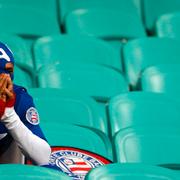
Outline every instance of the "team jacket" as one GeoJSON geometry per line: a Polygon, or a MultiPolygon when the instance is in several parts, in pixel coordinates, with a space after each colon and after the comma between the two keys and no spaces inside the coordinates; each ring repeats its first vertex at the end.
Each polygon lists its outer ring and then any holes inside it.
{"type": "MultiPolygon", "coordinates": [[[[49,146],[45,137],[39,125],[39,116],[37,111],[34,105],[32,97],[27,93],[26,89],[20,86],[14,85],[14,91],[16,95],[16,99],[14,107],[12,114],[14,114],[11,118],[13,117],[17,123],[14,125],[9,126],[2,122],[0,122],[0,154],[3,154],[8,148],[12,142],[13,140],[17,141],[17,145],[18,143],[21,150],[22,148],[22,152],[26,152],[23,154],[28,154],[33,161],[37,164],[39,165],[48,163],[48,156],[50,155],[50,146],[49,146]]],[[[8,119],[6,123],[9,121],[8,119]]],[[[6,117],[5,122],[7,118],[6,117]]]]}

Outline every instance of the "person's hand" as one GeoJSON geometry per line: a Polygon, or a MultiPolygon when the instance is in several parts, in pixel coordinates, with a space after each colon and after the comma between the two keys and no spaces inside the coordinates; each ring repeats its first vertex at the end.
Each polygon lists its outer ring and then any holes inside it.
{"type": "Polygon", "coordinates": [[[5,98],[7,98],[6,93],[7,89],[6,91],[7,87],[8,81],[8,75],[6,74],[0,74],[0,99],[4,102],[6,102],[7,99],[5,98]]]}
{"type": "Polygon", "coordinates": [[[13,107],[15,102],[15,93],[13,91],[13,85],[12,81],[10,77],[10,75],[6,74],[0,74],[0,119],[3,115],[6,107],[13,107]]]}
{"type": "Polygon", "coordinates": [[[5,109],[7,101],[6,88],[7,88],[8,80],[8,75],[6,74],[0,74],[0,118],[3,116],[5,109]]]}
{"type": "Polygon", "coordinates": [[[13,98],[14,98],[13,88],[13,84],[9,75],[7,74],[0,74],[0,99],[4,101],[5,102],[8,100],[12,99],[13,98]]]}
{"type": "Polygon", "coordinates": [[[7,78],[6,81],[7,79],[7,84],[5,90],[5,92],[7,100],[10,100],[14,98],[13,88],[13,84],[11,79],[9,74],[7,78]]]}

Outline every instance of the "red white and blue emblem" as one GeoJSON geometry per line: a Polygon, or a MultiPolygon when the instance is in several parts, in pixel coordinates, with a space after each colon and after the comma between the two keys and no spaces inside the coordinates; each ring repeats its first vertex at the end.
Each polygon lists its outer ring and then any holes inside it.
{"type": "Polygon", "coordinates": [[[27,110],[26,114],[26,118],[28,122],[34,125],[40,124],[39,123],[39,115],[36,109],[37,108],[31,107],[27,110]]]}
{"type": "Polygon", "coordinates": [[[94,153],[76,148],[66,147],[55,147],[51,149],[53,150],[52,151],[49,164],[50,165],[60,169],[59,170],[65,173],[69,176],[73,178],[75,180],[80,180],[84,179],[87,173],[93,168],[95,168],[112,162],[101,156],[94,153]]]}

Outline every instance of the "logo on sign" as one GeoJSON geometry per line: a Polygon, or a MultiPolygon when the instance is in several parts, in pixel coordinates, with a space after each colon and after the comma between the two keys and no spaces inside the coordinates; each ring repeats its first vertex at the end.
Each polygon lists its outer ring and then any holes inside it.
{"type": "Polygon", "coordinates": [[[57,149],[59,150],[55,150],[51,153],[50,162],[49,164],[52,166],[55,166],[59,168],[59,170],[64,172],[69,176],[76,180],[80,180],[84,179],[86,174],[93,168],[94,168],[107,164],[111,163],[110,161],[103,157],[91,152],[75,148],[65,147],[61,147],[57,149]]]}

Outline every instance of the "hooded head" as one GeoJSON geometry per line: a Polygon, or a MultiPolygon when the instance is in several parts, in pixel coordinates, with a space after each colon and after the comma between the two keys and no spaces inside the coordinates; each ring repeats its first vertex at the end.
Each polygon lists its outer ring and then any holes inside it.
{"type": "Polygon", "coordinates": [[[14,76],[13,78],[14,61],[14,57],[12,52],[8,47],[8,46],[0,42],[0,74],[4,73],[9,74],[12,80],[13,80],[14,76]]]}

